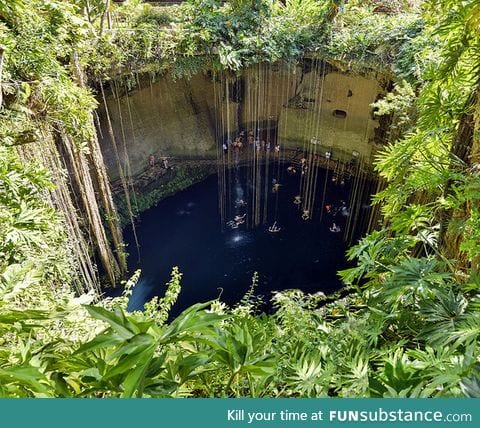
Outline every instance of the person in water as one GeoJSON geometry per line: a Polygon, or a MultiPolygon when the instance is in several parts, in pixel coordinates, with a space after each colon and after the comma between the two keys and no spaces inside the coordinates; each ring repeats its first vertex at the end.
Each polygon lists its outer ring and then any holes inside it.
{"type": "Polygon", "coordinates": [[[298,195],[294,197],[294,199],[293,203],[296,205],[300,205],[301,203],[301,197],[302,196],[298,195]]]}
{"type": "Polygon", "coordinates": [[[341,229],[340,227],[335,224],[337,223],[333,223],[329,230],[333,233],[338,233],[342,230],[341,229]]]}
{"type": "Polygon", "coordinates": [[[302,158],[301,161],[301,174],[304,175],[308,169],[307,163],[307,159],[306,158],[302,158]]]}
{"type": "Polygon", "coordinates": [[[273,225],[268,228],[268,231],[272,233],[276,233],[280,231],[281,229],[281,228],[276,226],[276,220],[273,225]]]}
{"type": "Polygon", "coordinates": [[[240,226],[233,220],[231,220],[226,223],[228,227],[229,226],[232,229],[236,229],[240,226]]]}
{"type": "Polygon", "coordinates": [[[306,210],[303,211],[302,218],[303,220],[307,220],[310,219],[310,215],[309,210],[304,209],[306,210]]]}
{"type": "Polygon", "coordinates": [[[234,218],[234,220],[237,225],[237,226],[244,223],[245,221],[246,213],[241,216],[240,215],[236,215],[234,218]]]}

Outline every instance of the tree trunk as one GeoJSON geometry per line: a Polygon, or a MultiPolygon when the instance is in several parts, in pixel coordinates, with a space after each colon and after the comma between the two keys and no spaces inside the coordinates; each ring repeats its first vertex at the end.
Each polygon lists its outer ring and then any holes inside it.
{"type": "MultiPolygon", "coordinates": [[[[472,150],[474,127],[474,106],[477,101],[477,90],[469,98],[465,106],[465,111],[460,118],[457,132],[453,140],[451,150],[451,159],[450,170],[455,171],[459,171],[459,164],[462,164],[461,170],[466,171],[470,165],[470,154],[472,150]]],[[[449,225],[454,213],[454,209],[450,208],[449,209],[441,208],[437,214],[440,225],[438,240],[438,249],[447,257],[457,257],[459,250],[459,243],[457,239],[453,239],[449,232],[449,225]]],[[[446,199],[453,194],[453,189],[454,179],[448,179],[443,190],[443,198],[446,199]]]]}

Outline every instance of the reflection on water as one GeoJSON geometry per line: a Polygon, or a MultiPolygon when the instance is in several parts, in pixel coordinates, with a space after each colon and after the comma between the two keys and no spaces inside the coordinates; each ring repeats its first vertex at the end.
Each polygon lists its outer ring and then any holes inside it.
{"type": "MultiPolygon", "coordinates": [[[[142,274],[130,300],[130,309],[141,309],[144,303],[155,295],[163,295],[173,266],[178,266],[183,275],[181,295],[173,310],[174,316],[191,304],[217,298],[222,289],[221,299],[229,305],[239,301],[249,287],[254,271],[259,272],[259,284],[256,292],[269,299],[272,291],[296,288],[312,293],[320,291],[327,293],[337,289],[340,285],[336,272],[346,266],[344,255],[345,251],[341,233],[331,233],[332,220],[343,230],[346,216],[324,212],[323,221],[319,221],[319,212],[315,213],[313,221],[303,221],[298,207],[292,202],[298,191],[298,177],[286,177],[279,191],[277,206],[267,224],[252,230],[247,229],[248,221],[240,224],[235,228],[221,227],[218,210],[217,177],[213,176],[163,201],[140,216],[137,228],[141,257],[140,264],[134,256],[129,258],[129,271],[141,268],[142,274]],[[274,233],[267,231],[276,220],[280,232],[274,233]]],[[[327,205],[340,207],[343,201],[348,200],[348,187],[329,186],[325,200],[327,205]]],[[[231,199],[235,209],[231,216],[248,213],[248,207],[236,204],[244,199],[242,186],[238,183],[232,189],[231,199]]],[[[136,254],[131,231],[128,227],[124,232],[129,252],[136,254]]]]}

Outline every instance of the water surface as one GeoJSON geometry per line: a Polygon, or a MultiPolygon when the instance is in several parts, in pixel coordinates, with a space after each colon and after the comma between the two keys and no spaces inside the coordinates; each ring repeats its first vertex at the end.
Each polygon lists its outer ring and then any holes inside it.
{"type": "MultiPolygon", "coordinates": [[[[181,295],[171,314],[176,315],[191,304],[217,298],[221,293],[221,300],[232,306],[248,291],[254,271],[259,273],[259,283],[255,293],[269,300],[273,291],[297,288],[309,293],[321,291],[328,294],[341,286],[336,272],[345,267],[345,246],[342,239],[343,233],[333,233],[329,230],[334,220],[343,229],[347,218],[339,213],[334,218],[325,211],[324,205],[340,206],[342,200],[348,202],[349,182],[342,186],[333,183],[328,174],[325,199],[323,195],[326,172],[322,169],[317,182],[317,208],[313,220],[303,221],[298,206],[293,204],[294,196],[299,193],[300,176],[284,174],[278,195],[269,190],[268,205],[268,222],[250,230],[245,223],[234,229],[222,226],[219,212],[217,176],[213,176],[165,200],[141,214],[136,230],[140,246],[140,262],[134,244],[131,228],[125,229],[125,238],[128,245],[130,271],[141,268],[143,272],[130,300],[129,309],[141,309],[144,303],[156,295],[163,296],[173,266],[178,266],[183,275],[181,295]],[[268,228],[275,219],[282,230],[276,234],[269,233],[268,228]],[[324,217],[320,222],[321,209],[324,217]]],[[[234,178],[231,171],[230,215],[249,211],[248,207],[234,209],[234,200],[239,189],[234,186],[240,185],[242,194],[247,194],[251,189],[248,184],[247,171],[239,169],[234,178]]]]}

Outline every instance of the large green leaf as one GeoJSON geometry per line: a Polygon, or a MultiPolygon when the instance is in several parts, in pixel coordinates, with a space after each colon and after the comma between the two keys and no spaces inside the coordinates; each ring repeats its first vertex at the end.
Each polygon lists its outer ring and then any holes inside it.
{"type": "Polygon", "coordinates": [[[0,383],[4,383],[6,385],[13,383],[14,384],[23,385],[35,392],[50,395],[52,394],[50,387],[48,385],[48,381],[46,377],[38,368],[29,366],[13,366],[15,367],[0,368],[0,383]]]}
{"type": "Polygon", "coordinates": [[[118,335],[124,339],[129,339],[139,332],[131,323],[129,323],[123,314],[120,310],[114,313],[105,309],[101,307],[91,306],[85,306],[85,307],[92,317],[107,322],[111,327],[118,335]]]}

